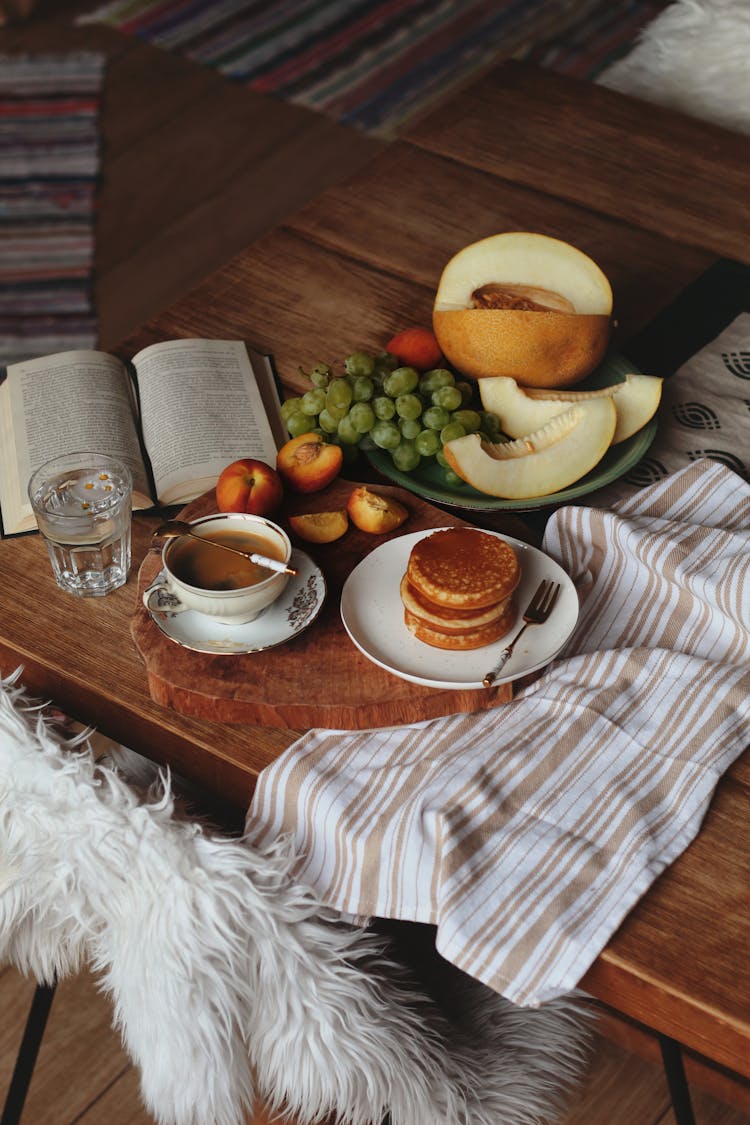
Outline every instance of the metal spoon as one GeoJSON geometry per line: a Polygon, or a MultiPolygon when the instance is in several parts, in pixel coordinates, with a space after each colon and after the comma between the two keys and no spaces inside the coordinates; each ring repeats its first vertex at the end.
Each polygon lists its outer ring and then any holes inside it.
{"type": "Polygon", "coordinates": [[[276,572],[295,575],[299,572],[282,562],[253,552],[246,552],[215,540],[206,538],[195,533],[187,522],[176,520],[169,520],[157,528],[153,534],[165,538],[173,538],[188,536],[210,545],[216,546],[241,556],[260,566],[276,572]]]}

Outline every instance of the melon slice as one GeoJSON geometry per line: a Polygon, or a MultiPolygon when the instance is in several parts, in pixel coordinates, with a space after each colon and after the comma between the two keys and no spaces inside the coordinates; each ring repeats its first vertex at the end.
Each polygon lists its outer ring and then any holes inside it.
{"type": "Polygon", "coordinates": [[[566,386],[581,380],[599,364],[606,350],[611,330],[612,290],[604,273],[587,255],[564,241],[535,233],[509,232],[488,237],[461,249],[445,266],[438,285],[433,310],[433,329],[445,357],[464,374],[478,379],[501,375],[512,377],[529,386],[550,387],[566,386]]]}
{"type": "Polygon", "coordinates": [[[512,378],[502,377],[484,379],[479,382],[480,395],[484,409],[500,416],[502,431],[512,438],[521,437],[542,427],[554,417],[567,410],[575,403],[610,396],[615,404],[617,422],[612,444],[621,442],[643,427],[654,415],[660,403],[663,380],[658,377],[629,372],[622,382],[598,389],[584,391],[568,390],[547,390],[520,387],[512,378]]]}
{"type": "Polygon", "coordinates": [[[611,395],[577,402],[550,420],[540,429],[524,437],[504,443],[483,443],[477,434],[471,434],[446,443],[443,452],[451,468],[465,481],[482,493],[506,499],[525,499],[547,495],[573,484],[595,466],[610,446],[616,424],[616,413],[611,395]]]}

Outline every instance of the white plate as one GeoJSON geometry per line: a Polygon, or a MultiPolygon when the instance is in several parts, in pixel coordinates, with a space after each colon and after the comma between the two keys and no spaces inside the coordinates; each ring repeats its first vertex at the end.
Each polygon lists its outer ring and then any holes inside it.
{"type": "Polygon", "coordinates": [[[437,529],[430,529],[394,538],[372,551],[354,570],[344,585],[341,601],[341,617],[351,639],[360,651],[374,663],[401,678],[423,686],[458,690],[481,688],[484,675],[493,667],[503,649],[522,624],[522,615],[542,578],[560,583],[560,594],[551,616],[544,625],[528,627],[496,683],[508,682],[543,667],[559,653],[571,635],[579,615],[578,597],[571,579],[554,560],[539,550],[511,537],[497,534],[514,548],[518,555],[522,575],[516,594],[517,617],[511,632],[492,644],[464,652],[440,650],[416,639],[405,626],[399,585],[414,544],[437,529]]]}
{"type": "Polygon", "coordinates": [[[257,652],[285,643],[308,627],[317,616],[324,603],[326,592],[325,578],[319,568],[305,552],[293,549],[290,562],[300,573],[290,578],[282,595],[253,621],[245,624],[229,625],[217,623],[206,615],[190,609],[177,614],[149,609],[149,614],[162,633],[175,643],[198,652],[212,654],[239,654],[257,652]]]}

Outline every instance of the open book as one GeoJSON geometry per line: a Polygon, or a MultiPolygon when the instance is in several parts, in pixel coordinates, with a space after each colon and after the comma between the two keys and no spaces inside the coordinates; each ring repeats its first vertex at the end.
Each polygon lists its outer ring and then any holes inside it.
{"type": "Polygon", "coordinates": [[[283,423],[270,358],[248,348],[243,341],[182,339],[148,346],[132,358],[132,369],[115,357],[101,351],[71,351],[10,365],[0,388],[0,511],[5,535],[33,529],[36,525],[25,488],[32,473],[48,459],[79,450],[102,451],[125,462],[133,474],[133,507],[184,504],[212,487],[224,466],[241,457],[254,457],[275,466],[277,449],[289,437],[283,423]]]}

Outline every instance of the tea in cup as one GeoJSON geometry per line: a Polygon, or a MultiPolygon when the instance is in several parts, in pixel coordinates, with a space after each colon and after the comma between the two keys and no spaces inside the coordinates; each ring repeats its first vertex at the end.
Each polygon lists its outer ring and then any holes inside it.
{"type": "Polygon", "coordinates": [[[169,539],[162,551],[163,570],[143,594],[143,601],[148,610],[173,613],[195,610],[223,624],[244,624],[253,620],[283,593],[290,574],[270,570],[232,551],[223,549],[221,544],[249,554],[256,553],[288,565],[291,554],[291,543],[282,528],[263,517],[242,513],[225,513],[200,518],[189,523],[192,535],[169,539]]]}

